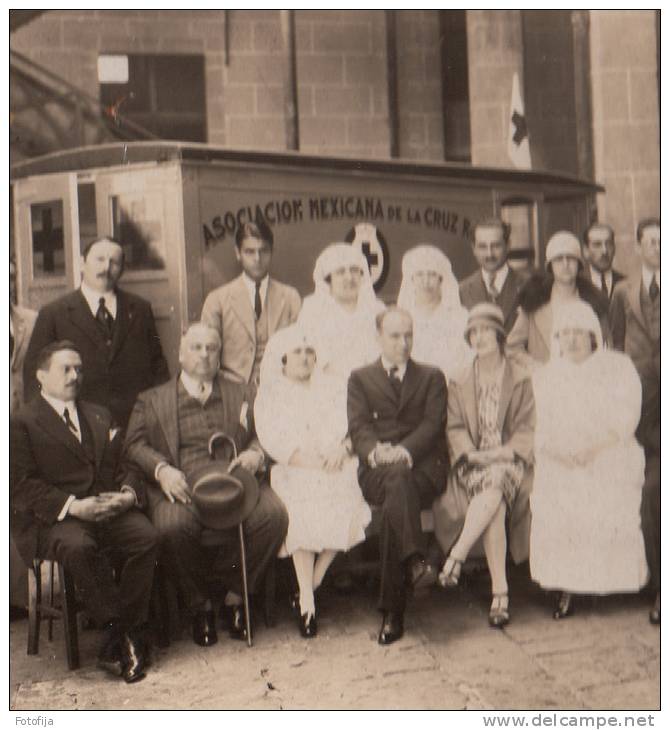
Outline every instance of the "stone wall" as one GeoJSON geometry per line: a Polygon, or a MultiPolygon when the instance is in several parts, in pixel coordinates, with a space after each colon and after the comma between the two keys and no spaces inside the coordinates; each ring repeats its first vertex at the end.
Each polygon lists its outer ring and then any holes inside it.
{"type": "Polygon", "coordinates": [[[617,239],[617,265],[626,271],[638,264],[634,252],[635,226],[642,217],[660,214],[660,140],[655,16],[654,11],[590,11],[594,146],[596,179],[605,185],[607,193],[598,197],[598,216],[615,228],[617,239]]]}

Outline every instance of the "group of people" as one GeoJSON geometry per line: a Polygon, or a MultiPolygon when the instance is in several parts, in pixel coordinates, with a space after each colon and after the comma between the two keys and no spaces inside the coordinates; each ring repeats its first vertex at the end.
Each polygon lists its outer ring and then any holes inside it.
{"type": "Polygon", "coordinates": [[[473,252],[480,268],[458,285],[447,257],[433,245],[419,245],[404,254],[398,304],[388,307],[376,297],[365,257],[348,243],[330,244],[316,260],[313,293],[302,302],[297,290],[269,276],[274,237],[263,221],[241,225],[234,244],[241,275],[207,295],[200,319],[180,339],[179,371],[170,378],[149,304],[117,287],[124,264],[122,246],[106,237],[91,243],[82,255],[82,287],[44,307],[35,318],[12,305],[10,339],[12,370],[11,472],[12,546],[29,566],[35,558],[58,560],[70,571],[92,618],[106,629],[98,663],[131,683],[146,675],[149,599],[157,559],[168,570],[191,616],[194,642],[207,647],[217,642],[216,604],[232,638],[248,637],[234,526],[243,523],[249,590],[254,593],[274,558],[291,556],[299,590],[291,598],[302,637],[317,635],[316,593],[336,555],[363,541],[374,509],[380,514],[380,645],[403,637],[405,604],[412,592],[430,584],[457,586],[464,561],[482,545],[491,576],[490,625],[502,628],[510,619],[506,559],[530,561],[531,575],[542,587],[559,592],[554,618],[564,618],[574,610],[573,594],[638,591],[647,581],[648,566],[656,600],[649,619],[660,622],[660,222],[643,220],[636,231],[642,274],[616,283],[613,230],[597,222],[587,229],[582,243],[568,231],[554,234],[546,247],[546,271],[524,277],[507,264],[510,227],[498,218],[486,218],[474,229],[473,252]],[[222,462],[226,490],[234,484],[236,499],[205,497],[195,488],[222,462]],[[435,535],[446,558],[441,567],[430,563],[420,511],[433,508],[435,535]],[[231,533],[211,547],[205,532],[231,533]]]}

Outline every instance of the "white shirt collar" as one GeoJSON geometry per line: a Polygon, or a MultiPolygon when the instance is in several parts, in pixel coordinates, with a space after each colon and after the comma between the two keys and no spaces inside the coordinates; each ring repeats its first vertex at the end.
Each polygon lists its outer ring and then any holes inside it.
{"type": "MultiPolygon", "coordinates": [[[[495,273],[493,283],[499,295],[502,290],[506,281],[506,279],[509,273],[509,266],[506,261],[495,273]]],[[[490,275],[486,270],[482,269],[482,276],[487,290],[489,289],[490,275]]]]}
{"type": "Polygon", "coordinates": [[[383,354],[381,357],[382,365],[389,376],[391,367],[397,367],[398,378],[402,381],[404,378],[407,367],[407,361],[401,365],[395,365],[387,360],[383,354]]]}
{"type": "Polygon", "coordinates": [[[208,399],[211,394],[213,387],[213,381],[203,382],[197,380],[182,370],[180,374],[180,380],[189,395],[197,400],[204,402],[208,399]]]}
{"type": "MultiPolygon", "coordinates": [[[[252,310],[255,310],[255,298],[256,282],[250,278],[244,271],[242,274],[242,279],[249,294],[252,310]]],[[[265,304],[269,280],[269,275],[266,275],[260,284],[260,296],[264,308],[265,304]]]]}
{"type": "Polygon", "coordinates": [[[660,271],[653,271],[646,267],[643,263],[641,272],[644,287],[648,291],[651,284],[652,278],[656,279],[657,286],[658,286],[660,290],[660,271]]]}
{"type": "Polygon", "coordinates": [[[117,298],[116,294],[113,290],[103,294],[94,290],[82,281],[80,289],[94,317],[96,316],[99,306],[100,297],[104,297],[105,301],[105,306],[115,320],[116,319],[117,309],[117,298]]]}
{"type": "Polygon", "coordinates": [[[77,430],[77,434],[76,436],[81,443],[81,432],[77,409],[75,401],[64,401],[42,392],[41,395],[44,399],[56,412],[59,418],[63,419],[65,409],[67,408],[69,415],[77,430]]]}

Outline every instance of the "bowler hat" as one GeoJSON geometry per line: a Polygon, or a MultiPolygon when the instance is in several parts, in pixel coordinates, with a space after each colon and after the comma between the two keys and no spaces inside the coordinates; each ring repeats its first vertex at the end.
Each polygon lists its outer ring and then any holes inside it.
{"type": "Polygon", "coordinates": [[[492,328],[505,336],[506,334],[504,326],[504,316],[500,307],[494,303],[488,302],[480,302],[472,307],[468,314],[468,318],[466,328],[464,334],[465,339],[468,344],[471,330],[479,323],[492,328]]]}
{"type": "Polygon", "coordinates": [[[244,468],[238,466],[230,473],[228,472],[229,462],[214,459],[214,443],[220,434],[216,434],[210,439],[209,448],[212,461],[193,471],[189,476],[191,487],[191,509],[203,526],[211,529],[222,530],[238,525],[246,519],[257,504],[259,497],[259,487],[256,478],[244,468]]]}

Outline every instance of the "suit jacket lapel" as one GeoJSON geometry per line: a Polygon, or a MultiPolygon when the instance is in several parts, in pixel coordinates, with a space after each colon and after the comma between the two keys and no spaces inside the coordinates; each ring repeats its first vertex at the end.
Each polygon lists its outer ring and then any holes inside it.
{"type": "Polygon", "coordinates": [[[63,421],[56,412],[46,401],[42,396],[37,396],[36,400],[37,414],[37,422],[40,427],[53,438],[62,444],[85,463],[91,463],[78,439],[73,435],[63,421]]]}
{"type": "Polygon", "coordinates": [[[111,350],[111,358],[115,357],[119,351],[132,325],[135,316],[134,307],[122,291],[117,290],[117,310],[111,350]]]}
{"type": "Polygon", "coordinates": [[[499,401],[497,421],[500,432],[502,433],[506,415],[512,395],[514,385],[512,371],[510,366],[507,360],[505,360],[499,401]]]}
{"type": "Polygon", "coordinates": [[[78,411],[80,419],[85,419],[92,435],[96,470],[100,468],[102,458],[107,442],[109,434],[110,423],[109,419],[104,419],[99,412],[90,410],[88,404],[82,403],[78,403],[78,411]]]}
{"type": "Polygon", "coordinates": [[[255,328],[254,313],[252,310],[247,289],[241,276],[236,281],[231,296],[231,306],[236,315],[241,321],[248,333],[252,341],[255,342],[255,328]]]}
{"type": "Polygon", "coordinates": [[[271,277],[268,282],[266,301],[268,324],[268,330],[269,336],[278,330],[281,316],[285,306],[285,300],[283,294],[275,281],[271,277]]]}
{"type": "Polygon", "coordinates": [[[640,324],[645,334],[649,337],[649,333],[646,319],[642,311],[641,302],[641,289],[643,282],[641,273],[640,273],[630,279],[628,287],[628,297],[631,309],[634,315],[640,324]]]}
{"type": "Polygon", "coordinates": [[[509,317],[514,314],[514,305],[517,294],[516,278],[512,269],[510,267],[498,300],[498,304],[504,313],[506,325],[509,317]]]}
{"type": "Polygon", "coordinates": [[[158,423],[162,431],[173,463],[179,465],[179,439],[178,416],[177,390],[178,386],[178,376],[169,381],[155,392],[152,402],[158,418],[158,423]]]}
{"type": "Polygon", "coordinates": [[[397,406],[398,404],[397,397],[394,389],[390,382],[389,377],[381,362],[381,358],[378,358],[372,372],[374,381],[379,390],[392,402],[397,406]]]}
{"type": "Polygon", "coordinates": [[[408,360],[404,378],[403,378],[399,410],[402,410],[413,394],[414,394],[420,383],[419,370],[412,359],[408,360]]]}
{"type": "Polygon", "coordinates": [[[68,310],[71,321],[77,327],[92,340],[102,347],[105,347],[105,339],[82,293],[79,289],[76,293],[76,298],[73,298],[68,305],[68,310]]]}
{"type": "Polygon", "coordinates": [[[473,444],[478,448],[479,442],[477,402],[475,371],[475,367],[469,367],[466,378],[461,385],[465,408],[465,413],[468,429],[472,437],[473,444]]]}

